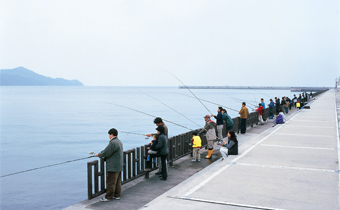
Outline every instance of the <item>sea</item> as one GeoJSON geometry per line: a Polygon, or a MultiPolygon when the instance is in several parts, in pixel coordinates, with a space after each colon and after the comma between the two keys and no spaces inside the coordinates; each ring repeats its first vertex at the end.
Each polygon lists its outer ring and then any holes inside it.
{"type": "Polygon", "coordinates": [[[218,105],[224,106],[231,117],[236,117],[244,100],[251,112],[263,97],[267,105],[270,98],[286,96],[292,97],[294,93],[287,90],[263,90],[199,89],[180,89],[176,87],[63,87],[19,86],[0,86],[0,93],[0,157],[1,170],[0,175],[0,209],[4,210],[19,209],[62,209],[87,199],[87,163],[97,158],[92,158],[76,161],[71,161],[88,157],[90,152],[98,153],[105,148],[109,141],[108,130],[115,127],[119,133],[118,135],[126,150],[147,144],[150,140],[146,139],[142,134],[154,133],[156,127],[153,121],[155,117],[162,117],[169,129],[169,137],[174,136],[204,126],[204,116],[211,113],[216,114],[218,105]],[[48,167],[44,166],[55,165],[48,167]]]}

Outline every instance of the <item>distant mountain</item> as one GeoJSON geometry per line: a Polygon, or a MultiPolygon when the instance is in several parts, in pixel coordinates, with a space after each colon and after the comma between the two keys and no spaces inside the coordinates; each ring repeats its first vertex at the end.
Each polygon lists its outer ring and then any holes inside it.
{"type": "Polygon", "coordinates": [[[0,86],[84,86],[80,81],[76,80],[68,80],[60,78],[52,79],[54,78],[47,77],[36,73],[23,67],[16,67],[18,68],[10,69],[1,69],[0,72],[0,86]]]}

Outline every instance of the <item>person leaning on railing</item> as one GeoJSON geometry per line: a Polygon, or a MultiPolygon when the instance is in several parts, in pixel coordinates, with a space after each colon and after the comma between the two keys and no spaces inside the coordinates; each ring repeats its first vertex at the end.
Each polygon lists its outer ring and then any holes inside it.
{"type": "MultiPolygon", "coordinates": [[[[163,121],[162,118],[158,117],[157,116],[154,120],[154,124],[156,124],[156,126],[163,126],[164,128],[164,134],[168,140],[168,128],[163,121]]],[[[162,172],[161,173],[162,169],[162,166],[160,158],[156,158],[158,159],[158,167],[159,165],[158,172],[157,171],[156,175],[160,175],[162,172]]],[[[146,134],[146,136],[151,137],[153,135],[155,135],[155,133],[153,134],[146,134]]]]}
{"type": "Polygon", "coordinates": [[[159,126],[155,129],[157,130],[157,134],[159,134],[158,141],[154,149],[158,151],[157,154],[150,154],[150,160],[145,162],[147,167],[146,167],[145,171],[151,171],[152,165],[151,158],[156,157],[161,157],[161,161],[162,167],[161,175],[160,179],[166,181],[168,176],[167,173],[167,164],[166,162],[169,151],[168,146],[168,142],[167,138],[164,134],[164,128],[163,126],[159,126]]]}
{"type": "Polygon", "coordinates": [[[239,112],[241,120],[241,134],[245,134],[246,132],[246,120],[249,114],[248,108],[246,107],[246,103],[244,102],[242,102],[242,107],[240,111],[239,112]]]}
{"type": "Polygon", "coordinates": [[[106,167],[107,175],[106,184],[107,188],[106,195],[99,200],[105,202],[115,199],[119,201],[121,194],[121,172],[123,169],[123,145],[118,138],[118,131],[113,128],[108,131],[110,140],[108,145],[104,150],[94,156],[101,158],[106,158],[106,167]]]}

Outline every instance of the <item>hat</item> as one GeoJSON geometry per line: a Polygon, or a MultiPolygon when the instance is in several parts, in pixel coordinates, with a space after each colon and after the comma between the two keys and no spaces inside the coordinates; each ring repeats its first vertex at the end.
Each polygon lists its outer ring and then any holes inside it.
{"type": "Polygon", "coordinates": [[[159,126],[155,129],[158,131],[162,134],[163,133],[164,135],[165,130],[163,126],[159,126]]]}
{"type": "Polygon", "coordinates": [[[209,115],[205,115],[207,116],[204,116],[204,118],[209,118],[210,120],[210,116],[209,115]]]}

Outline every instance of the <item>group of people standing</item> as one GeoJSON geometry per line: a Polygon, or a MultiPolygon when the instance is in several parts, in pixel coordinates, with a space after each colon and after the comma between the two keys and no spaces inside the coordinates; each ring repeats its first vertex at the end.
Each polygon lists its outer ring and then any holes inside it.
{"type": "MultiPolygon", "coordinates": [[[[118,138],[118,132],[114,127],[108,131],[110,141],[104,150],[94,156],[101,158],[106,158],[106,186],[107,188],[105,196],[100,199],[100,201],[105,202],[113,200],[119,200],[121,195],[121,171],[123,171],[123,146],[122,142],[118,138]]],[[[156,174],[160,175],[160,179],[166,181],[168,176],[167,173],[167,157],[169,152],[168,145],[168,128],[164,123],[161,118],[157,117],[154,121],[157,127],[156,128],[157,133],[145,135],[153,138],[149,145],[148,159],[146,159],[146,167],[145,171],[150,171],[152,166],[152,159],[156,158],[160,159],[159,170],[156,174]]]]}
{"type": "MultiPolygon", "coordinates": [[[[234,123],[232,119],[222,107],[218,107],[217,111],[217,115],[212,114],[204,116],[205,126],[198,132],[194,130],[191,142],[193,149],[193,157],[192,161],[200,161],[200,150],[202,146],[200,134],[205,134],[207,142],[208,155],[204,157],[211,160],[214,148],[213,145],[217,140],[221,146],[220,151],[222,156],[222,160],[226,159],[229,155],[238,155],[238,141],[235,132],[233,131],[234,123]],[[227,138],[223,138],[223,128],[226,121],[227,138]],[[216,118],[216,123],[210,118],[212,117],[216,118]]],[[[106,158],[106,165],[107,177],[106,182],[107,188],[106,195],[99,200],[102,201],[110,201],[114,199],[119,200],[121,193],[121,172],[123,169],[123,145],[118,138],[118,132],[114,127],[108,131],[109,137],[109,143],[104,150],[94,156],[101,158],[106,158]]],[[[145,171],[151,171],[153,159],[158,158],[159,171],[155,174],[159,175],[160,179],[166,181],[168,176],[167,163],[167,157],[169,152],[168,145],[168,128],[160,117],[156,117],[154,121],[157,133],[149,134],[145,135],[149,137],[153,137],[153,140],[149,143],[148,152],[146,159],[146,167],[145,171]]],[[[274,122],[274,126],[278,123],[284,123],[285,121],[283,110],[288,114],[288,110],[293,107],[301,108],[301,104],[307,101],[313,95],[305,92],[296,97],[296,95],[291,99],[283,96],[281,102],[278,97],[275,97],[275,103],[271,98],[268,105],[269,109],[269,119],[273,119],[274,115],[274,109],[276,106],[276,112],[277,116],[274,122]]],[[[240,116],[240,122],[241,134],[246,134],[246,122],[249,112],[244,101],[239,112],[240,116]]],[[[256,111],[259,111],[259,121],[262,125],[265,121],[263,118],[263,111],[265,107],[264,99],[262,98],[256,111]]]]}

